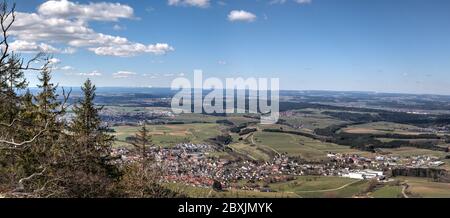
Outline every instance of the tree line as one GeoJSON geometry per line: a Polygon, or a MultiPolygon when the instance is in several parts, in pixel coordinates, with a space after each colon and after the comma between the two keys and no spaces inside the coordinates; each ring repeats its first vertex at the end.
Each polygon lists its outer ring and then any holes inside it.
{"type": "Polygon", "coordinates": [[[341,131],[340,130],[349,126],[362,124],[365,122],[353,122],[355,123],[338,124],[319,129],[314,129],[314,134],[318,136],[323,137],[324,141],[341,145],[345,145],[357,149],[374,152],[376,149],[383,148],[415,147],[417,148],[448,152],[448,148],[437,146],[435,142],[437,140],[444,140],[446,139],[438,135],[430,134],[408,135],[396,134],[392,133],[380,134],[358,133],[349,133],[341,131]],[[378,138],[388,138],[393,140],[388,142],[383,142],[378,138]],[[415,139],[428,139],[424,140],[411,141],[415,139]]]}
{"type": "Polygon", "coordinates": [[[73,106],[68,103],[71,91],[63,88],[58,93],[59,85],[52,82],[52,67],[51,56],[41,53],[27,60],[20,55],[12,51],[8,41],[10,37],[9,33],[16,20],[15,5],[9,7],[6,0],[0,4],[0,45],[1,49],[0,60],[0,193],[9,197],[80,197],[84,198],[97,197],[175,197],[180,195],[165,188],[158,183],[158,169],[151,164],[151,160],[146,154],[151,145],[150,133],[145,127],[136,135],[134,152],[140,154],[142,160],[138,163],[125,165],[116,164],[117,160],[111,154],[114,137],[108,134],[108,128],[103,123],[99,115],[102,108],[95,105],[96,87],[88,78],[82,86],[82,96],[73,106]],[[24,73],[29,71],[38,72],[38,92],[33,94],[29,89],[24,73]],[[67,114],[70,109],[73,114],[72,119],[67,119],[67,114]],[[33,66],[40,63],[40,67],[33,66]]]}

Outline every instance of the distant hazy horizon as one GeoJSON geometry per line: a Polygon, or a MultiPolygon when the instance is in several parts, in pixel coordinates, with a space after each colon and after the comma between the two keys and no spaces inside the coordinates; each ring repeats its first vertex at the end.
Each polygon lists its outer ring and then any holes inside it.
{"type": "MultiPolygon", "coordinates": [[[[17,22],[11,33],[11,45],[15,51],[28,55],[42,50],[54,55],[54,81],[66,86],[80,86],[85,79],[90,77],[98,87],[130,86],[145,87],[169,87],[172,80],[180,76],[191,77],[195,69],[202,69],[205,77],[229,78],[242,77],[269,78],[274,77],[279,78],[281,88],[287,90],[336,90],[340,91],[363,90],[379,92],[450,95],[450,0],[383,0],[371,1],[349,0],[309,0],[305,1],[285,0],[250,0],[246,1],[234,0],[171,1],[165,0],[146,1],[102,0],[97,1],[83,0],[74,1],[64,0],[31,0],[17,3],[17,22]]],[[[26,72],[31,85],[37,85],[36,72],[26,72]]]]}
{"type": "MultiPolygon", "coordinates": [[[[381,92],[375,91],[353,90],[306,90],[282,89],[279,91],[284,92],[317,92],[340,93],[352,93],[373,94],[377,94],[381,95],[382,94],[405,95],[421,95],[442,96],[446,96],[450,97],[450,94],[446,94],[424,93],[417,93],[395,92],[381,92]]],[[[135,89],[135,90],[139,89],[154,90],[160,89],[161,90],[166,90],[170,91],[171,89],[170,87],[139,87],[121,86],[123,87],[117,86],[96,86],[98,91],[101,92],[99,93],[106,91],[108,89],[126,89],[131,90],[135,89]]],[[[63,86],[59,85],[59,89],[63,88],[67,90],[68,89],[76,90],[81,91],[81,86],[63,86]]],[[[29,86],[30,90],[35,91],[37,91],[38,87],[34,86],[29,86]]],[[[171,90],[173,91],[177,91],[178,90],[171,90]]],[[[129,93],[133,93],[131,92],[126,92],[129,93]]],[[[208,89],[203,89],[206,90],[208,89]]]]}

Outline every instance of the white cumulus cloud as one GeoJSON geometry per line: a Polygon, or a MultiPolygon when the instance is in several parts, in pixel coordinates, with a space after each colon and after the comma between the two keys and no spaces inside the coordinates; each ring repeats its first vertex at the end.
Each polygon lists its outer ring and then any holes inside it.
{"type": "Polygon", "coordinates": [[[242,10],[234,10],[230,12],[228,16],[228,20],[233,22],[236,21],[252,22],[256,20],[257,17],[253,13],[242,10]]]}
{"type": "Polygon", "coordinates": [[[118,71],[118,72],[113,74],[113,78],[128,78],[128,77],[136,75],[136,73],[135,72],[125,71],[118,71]]]}
{"type": "Polygon", "coordinates": [[[297,3],[302,4],[307,4],[312,3],[312,0],[293,0],[297,3]]]}
{"type": "Polygon", "coordinates": [[[109,46],[93,48],[89,48],[89,50],[93,51],[95,54],[100,55],[108,55],[113,56],[128,57],[136,55],[142,53],[151,53],[159,55],[161,55],[171,51],[174,51],[174,48],[169,45],[164,43],[164,44],[160,43],[152,45],[145,45],[138,43],[134,43],[136,44],[126,44],[113,46],[109,46]]]}
{"type": "Polygon", "coordinates": [[[68,47],[63,49],[56,48],[53,46],[46,43],[40,43],[32,42],[21,40],[16,40],[10,44],[11,49],[17,52],[28,53],[36,53],[40,52],[51,53],[58,53],[71,54],[75,52],[75,49],[73,48],[68,47]]]}
{"type": "Polygon", "coordinates": [[[272,0],[268,3],[271,4],[282,4],[286,3],[287,0],[272,0]]]}
{"type": "Polygon", "coordinates": [[[210,4],[210,0],[168,0],[168,4],[172,6],[191,6],[204,8],[209,6],[210,4]]]}
{"type": "MultiPolygon", "coordinates": [[[[289,0],[272,0],[268,3],[271,4],[283,4],[287,2],[289,0]]],[[[312,3],[312,0],[293,0],[293,2],[295,2],[299,4],[308,4],[312,3]]]]}
{"type": "Polygon", "coordinates": [[[95,70],[94,71],[85,73],[80,73],[77,75],[82,76],[93,77],[102,76],[102,73],[98,72],[100,71],[95,70]]]}
{"type": "Polygon", "coordinates": [[[52,58],[47,61],[51,64],[53,64],[55,65],[61,63],[61,60],[57,58],[52,58]]]}
{"type": "Polygon", "coordinates": [[[131,7],[127,5],[123,5],[119,3],[113,3],[101,2],[97,3],[81,4],[73,2],[66,0],[51,0],[44,3],[38,7],[38,13],[45,16],[52,17],[57,17],[66,19],[69,18],[75,18],[85,20],[110,21],[116,21],[122,18],[129,18],[133,17],[134,11],[131,7]]]}
{"type": "Polygon", "coordinates": [[[59,69],[65,71],[74,70],[74,67],[70,66],[62,66],[64,67],[60,67],[59,69]]]}
{"type": "Polygon", "coordinates": [[[166,43],[144,44],[131,41],[124,37],[110,35],[97,32],[89,26],[89,21],[117,21],[120,19],[133,19],[133,9],[129,6],[117,3],[104,3],[106,2],[84,4],[76,3],[66,0],[56,1],[52,0],[46,2],[39,6],[36,13],[30,13],[16,12],[17,19],[12,28],[11,35],[17,40],[11,44],[14,50],[25,52],[36,52],[41,51],[49,53],[74,53],[77,48],[85,48],[99,55],[124,56],[133,56],[145,53],[160,55],[175,50],[171,46],[166,43]],[[64,45],[68,48],[58,48],[54,45],[64,45]]]}

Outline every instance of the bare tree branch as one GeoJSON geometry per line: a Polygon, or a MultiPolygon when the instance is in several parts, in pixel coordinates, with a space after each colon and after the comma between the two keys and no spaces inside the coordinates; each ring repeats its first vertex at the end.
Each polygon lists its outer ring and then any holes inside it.
{"type": "Polygon", "coordinates": [[[39,176],[43,176],[43,175],[47,169],[48,168],[44,168],[41,172],[37,173],[33,173],[33,174],[25,178],[20,179],[18,183],[19,183],[19,187],[15,190],[15,192],[20,191],[21,191],[25,190],[24,186],[24,182],[31,180],[36,177],[39,176]]]}
{"type": "MultiPolygon", "coordinates": [[[[36,140],[45,132],[46,132],[48,128],[49,122],[47,122],[42,130],[40,130],[38,134],[37,134],[29,140],[21,142],[15,142],[14,140],[8,141],[9,140],[0,139],[0,149],[19,150],[23,150],[27,148],[29,144],[33,143],[36,140]],[[2,147],[1,144],[6,144],[9,146],[6,146],[2,147]]],[[[71,88],[67,93],[63,87],[63,100],[61,104],[61,107],[59,111],[54,113],[52,117],[53,118],[54,118],[63,113],[64,113],[69,106],[67,103],[70,97],[72,90],[71,88]]],[[[13,126],[14,126],[14,124],[18,122],[22,122],[21,120],[16,118],[11,123],[7,124],[4,123],[0,123],[0,126],[8,127],[9,128],[13,126]]]]}
{"type": "MultiPolygon", "coordinates": [[[[48,125],[49,124],[48,121],[45,125],[44,129],[43,129],[37,134],[29,140],[18,143],[13,140],[11,141],[4,140],[0,140],[0,146],[1,144],[5,144],[10,145],[5,148],[7,149],[17,149],[21,150],[26,148],[30,144],[32,143],[38,138],[46,131],[47,131],[48,125]]],[[[4,147],[3,149],[5,149],[4,147]]]]}
{"type": "Polygon", "coordinates": [[[0,123],[0,126],[8,127],[8,128],[13,126],[15,123],[21,121],[19,119],[15,118],[12,122],[8,124],[6,123],[0,123]]]}
{"type": "Polygon", "coordinates": [[[62,113],[66,111],[66,109],[71,105],[67,104],[67,103],[69,99],[72,92],[72,88],[70,88],[70,89],[66,94],[66,91],[63,86],[62,90],[63,100],[61,104],[61,107],[59,113],[62,113]]]}
{"type": "Polygon", "coordinates": [[[0,47],[1,51],[0,58],[0,69],[5,67],[10,69],[15,68],[18,70],[26,70],[39,71],[43,69],[42,67],[36,68],[38,67],[32,67],[32,64],[37,61],[42,61],[46,55],[45,53],[41,52],[37,54],[32,58],[25,63],[23,58],[15,64],[19,65],[6,66],[5,62],[7,58],[11,56],[10,50],[10,46],[8,41],[9,37],[8,33],[16,20],[16,16],[15,12],[16,6],[15,2],[9,10],[6,0],[0,3],[0,27],[1,31],[0,35],[2,38],[0,42],[0,47]]]}
{"type": "Polygon", "coordinates": [[[8,6],[5,0],[4,2],[0,4],[1,8],[0,15],[0,24],[2,32],[2,36],[3,38],[1,42],[0,41],[1,50],[2,50],[0,58],[0,63],[3,64],[6,59],[9,55],[9,53],[8,32],[15,21],[16,17],[15,13],[15,9],[16,5],[14,3],[12,7],[12,8],[8,10],[8,6]],[[9,17],[11,17],[10,20],[9,19],[8,21],[9,17]]]}

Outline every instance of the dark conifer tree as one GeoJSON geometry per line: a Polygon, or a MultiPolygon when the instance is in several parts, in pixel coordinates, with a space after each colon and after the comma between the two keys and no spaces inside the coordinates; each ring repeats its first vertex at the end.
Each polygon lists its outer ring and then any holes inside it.
{"type": "Polygon", "coordinates": [[[107,134],[107,128],[102,124],[99,113],[103,107],[96,107],[94,102],[96,94],[95,95],[96,88],[89,79],[84,84],[82,88],[83,98],[74,106],[73,110],[75,115],[70,127],[72,138],[71,154],[72,158],[68,161],[70,165],[69,167],[73,173],[67,179],[68,184],[66,186],[71,188],[70,195],[80,197],[104,197],[111,196],[114,188],[114,183],[118,180],[120,175],[117,167],[111,164],[111,149],[114,137],[107,134]]]}
{"type": "Polygon", "coordinates": [[[28,84],[25,78],[24,73],[21,69],[21,60],[17,55],[13,55],[9,57],[6,63],[4,63],[0,72],[0,96],[0,107],[0,121],[4,121],[10,123],[12,122],[19,112],[21,107],[20,102],[20,97],[17,93],[26,89],[28,84]]]}
{"type": "Polygon", "coordinates": [[[55,118],[55,114],[57,109],[62,103],[57,100],[58,96],[57,91],[58,86],[51,83],[51,70],[48,62],[43,68],[40,73],[40,77],[38,78],[40,82],[37,86],[40,90],[40,91],[35,98],[38,109],[39,118],[43,123],[52,122],[56,122],[53,120],[49,120],[49,119],[55,118]]]}
{"type": "Polygon", "coordinates": [[[99,113],[102,109],[102,107],[97,107],[94,102],[96,95],[95,93],[96,89],[95,85],[92,84],[91,80],[88,79],[84,84],[82,88],[83,97],[73,109],[75,116],[71,128],[76,138],[81,144],[86,149],[90,149],[97,152],[108,152],[112,142],[114,138],[107,134],[107,129],[104,125],[103,127],[99,113]]]}
{"type": "Polygon", "coordinates": [[[146,159],[147,157],[148,148],[151,146],[152,146],[152,139],[150,133],[145,124],[141,127],[141,128],[136,134],[134,139],[134,143],[133,141],[132,144],[137,150],[141,155],[143,159],[146,159]]]}

